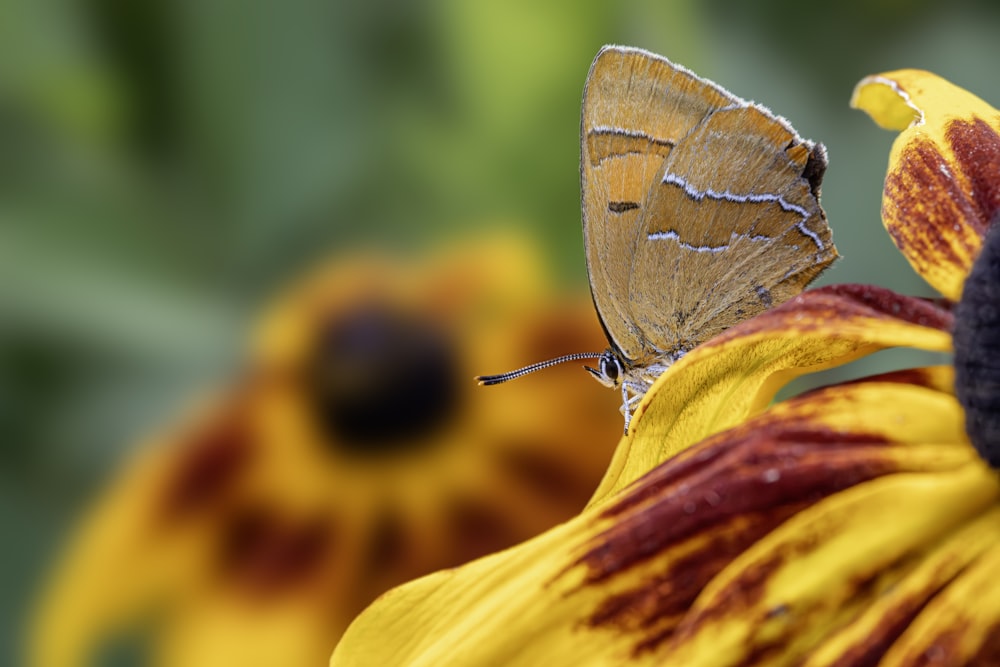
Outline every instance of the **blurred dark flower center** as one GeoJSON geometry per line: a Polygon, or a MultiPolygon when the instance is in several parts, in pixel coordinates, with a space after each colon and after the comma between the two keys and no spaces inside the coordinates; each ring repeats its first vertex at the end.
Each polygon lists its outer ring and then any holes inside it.
{"type": "Polygon", "coordinates": [[[418,446],[453,415],[459,400],[459,371],[452,343],[440,328],[426,319],[404,313],[386,304],[371,303],[361,305],[329,321],[321,335],[308,372],[311,392],[320,421],[334,445],[355,454],[383,454],[418,446]]]}

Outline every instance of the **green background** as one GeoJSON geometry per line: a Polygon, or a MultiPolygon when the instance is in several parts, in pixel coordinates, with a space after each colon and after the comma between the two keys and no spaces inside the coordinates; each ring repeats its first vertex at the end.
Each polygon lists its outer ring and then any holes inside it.
{"type": "Polygon", "coordinates": [[[1000,15],[993,2],[913,2],[878,0],[815,2],[508,0],[504,2],[372,0],[352,3],[240,0],[0,0],[0,525],[5,541],[0,572],[1,664],[15,663],[25,610],[68,525],[137,437],[168,421],[200,391],[226,377],[243,353],[249,325],[269,294],[324,256],[366,244],[418,249],[494,226],[510,225],[535,233],[566,285],[586,286],[579,220],[578,168],[580,95],[587,68],[602,43],[625,43],[654,50],[789,118],[802,135],[827,143],[831,159],[822,199],[843,258],[821,282],[872,282],[910,293],[930,293],[894,250],[879,223],[880,186],[893,136],[846,106],[854,83],[866,74],[908,66],[933,70],[1000,107],[1000,15]]]}

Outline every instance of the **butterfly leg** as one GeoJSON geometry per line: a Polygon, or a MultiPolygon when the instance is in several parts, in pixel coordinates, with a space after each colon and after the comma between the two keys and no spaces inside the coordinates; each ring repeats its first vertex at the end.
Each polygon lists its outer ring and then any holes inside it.
{"type": "Polygon", "coordinates": [[[629,429],[632,413],[632,404],[636,397],[635,395],[629,397],[628,383],[624,381],[621,385],[623,403],[621,409],[624,416],[624,433],[627,434],[629,429]]]}
{"type": "Polygon", "coordinates": [[[643,397],[649,386],[645,383],[625,380],[621,385],[622,393],[622,405],[620,410],[625,418],[625,425],[624,432],[627,434],[631,421],[632,414],[635,406],[643,397]]]}

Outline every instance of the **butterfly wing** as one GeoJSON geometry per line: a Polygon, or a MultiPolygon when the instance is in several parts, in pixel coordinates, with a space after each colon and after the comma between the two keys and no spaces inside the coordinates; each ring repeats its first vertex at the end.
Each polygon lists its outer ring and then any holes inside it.
{"type": "Polygon", "coordinates": [[[688,76],[665,61],[640,50],[618,47],[604,47],[592,63],[584,93],[581,129],[581,179],[583,227],[590,284],[596,308],[612,345],[629,361],[647,356],[650,344],[634,319],[630,300],[633,260],[638,250],[640,231],[645,213],[642,209],[651,185],[662,171],[664,162],[679,141],[713,110],[734,102],[721,91],[709,91],[705,94],[686,85],[688,76]]]}
{"type": "Polygon", "coordinates": [[[787,122],[656,55],[634,48],[605,47],[594,60],[584,95],[581,170],[585,242],[593,299],[610,340],[626,360],[641,367],[657,359],[673,358],[732,325],[794,296],[838,256],[817,197],[826,159],[822,148],[800,138],[787,122]]]}

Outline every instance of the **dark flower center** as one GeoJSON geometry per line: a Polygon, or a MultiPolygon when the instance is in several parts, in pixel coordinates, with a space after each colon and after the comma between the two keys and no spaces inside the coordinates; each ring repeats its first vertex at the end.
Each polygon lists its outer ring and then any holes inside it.
{"type": "Polygon", "coordinates": [[[985,237],[982,250],[964,284],[962,297],[957,307],[953,336],[956,394],[966,413],[966,431],[981,455],[994,469],[1000,469],[1000,223],[998,214],[985,237]]]}
{"type": "Polygon", "coordinates": [[[319,421],[336,446],[356,455],[383,454],[419,446],[451,417],[458,404],[460,378],[453,345],[441,329],[425,318],[404,313],[385,303],[365,303],[330,320],[321,334],[307,376],[319,421]]]}

